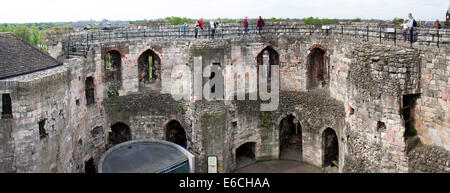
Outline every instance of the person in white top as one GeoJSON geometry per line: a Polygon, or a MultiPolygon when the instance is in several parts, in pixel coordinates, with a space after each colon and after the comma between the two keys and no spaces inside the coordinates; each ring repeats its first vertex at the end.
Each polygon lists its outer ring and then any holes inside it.
{"type": "Polygon", "coordinates": [[[405,43],[407,39],[408,29],[409,29],[408,24],[408,20],[404,20],[404,22],[405,23],[401,24],[403,36],[404,37],[404,41],[405,43]]]}
{"type": "Polygon", "coordinates": [[[216,28],[217,26],[217,21],[216,23],[214,19],[211,19],[210,24],[211,33],[211,37],[214,41],[216,28]]]}
{"type": "Polygon", "coordinates": [[[412,42],[414,42],[413,28],[415,27],[414,25],[415,21],[411,13],[409,13],[408,16],[409,19],[408,24],[409,31],[408,40],[412,42]]]}

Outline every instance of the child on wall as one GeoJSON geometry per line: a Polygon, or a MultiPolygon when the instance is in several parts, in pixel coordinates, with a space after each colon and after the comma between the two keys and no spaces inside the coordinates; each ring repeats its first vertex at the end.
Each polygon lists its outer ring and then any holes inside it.
{"type": "Polygon", "coordinates": [[[406,42],[407,38],[408,30],[409,29],[408,24],[408,20],[404,20],[404,22],[405,23],[401,24],[403,37],[404,38],[404,42],[406,42]]]}

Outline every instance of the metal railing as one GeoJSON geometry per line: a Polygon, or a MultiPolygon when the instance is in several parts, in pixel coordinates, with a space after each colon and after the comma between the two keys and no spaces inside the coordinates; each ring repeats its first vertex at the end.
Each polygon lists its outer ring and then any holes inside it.
{"type": "MultiPolygon", "coordinates": [[[[263,28],[262,34],[267,35],[285,35],[308,36],[316,35],[321,36],[334,36],[341,37],[358,38],[364,41],[379,41],[381,44],[384,40],[396,44],[404,40],[403,33],[401,29],[397,27],[383,26],[373,27],[365,26],[332,25],[328,26],[288,25],[268,25],[263,28]]],[[[67,34],[68,41],[67,50],[68,55],[87,55],[79,52],[86,52],[91,44],[106,42],[142,39],[149,38],[178,38],[195,39],[195,28],[187,28],[185,35],[180,27],[176,26],[170,26],[163,28],[132,29],[109,31],[91,31],[80,33],[75,33],[67,34]]],[[[414,37],[414,43],[439,47],[450,44],[450,30],[445,29],[415,28],[413,32],[414,37]]],[[[250,25],[248,33],[244,34],[244,28],[238,25],[227,25],[216,28],[215,39],[221,39],[240,36],[254,36],[258,34],[256,25],[250,25]]],[[[198,39],[212,39],[211,28],[205,28],[202,30],[198,28],[198,39]]],[[[409,42],[412,48],[413,42],[409,42]]]]}

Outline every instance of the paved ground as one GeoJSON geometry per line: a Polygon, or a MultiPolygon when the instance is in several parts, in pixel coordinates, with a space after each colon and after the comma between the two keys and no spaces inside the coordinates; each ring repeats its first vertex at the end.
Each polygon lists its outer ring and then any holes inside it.
{"type": "Polygon", "coordinates": [[[236,171],[233,173],[322,173],[322,170],[319,168],[302,162],[285,160],[278,160],[276,161],[258,162],[256,163],[243,168],[236,171]]]}

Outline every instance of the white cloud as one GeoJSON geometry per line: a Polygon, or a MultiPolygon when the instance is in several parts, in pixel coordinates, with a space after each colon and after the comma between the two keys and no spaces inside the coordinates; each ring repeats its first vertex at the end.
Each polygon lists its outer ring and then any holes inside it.
{"type": "Polygon", "coordinates": [[[0,17],[0,23],[73,21],[94,19],[127,20],[152,19],[163,18],[169,16],[177,16],[195,18],[241,18],[247,16],[253,18],[260,15],[266,18],[275,17],[302,18],[310,16],[324,18],[359,18],[391,19],[395,17],[405,17],[411,11],[418,20],[445,20],[445,13],[450,3],[446,0],[329,0],[282,0],[278,1],[264,0],[222,0],[218,1],[204,0],[83,0],[70,1],[56,0],[15,0],[2,2],[0,17]]]}

